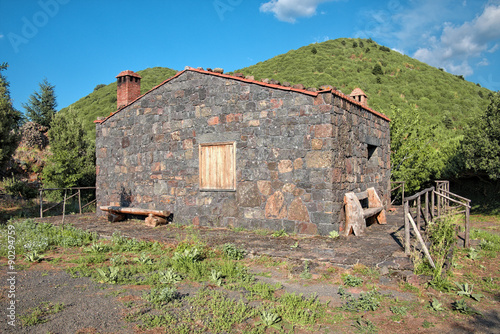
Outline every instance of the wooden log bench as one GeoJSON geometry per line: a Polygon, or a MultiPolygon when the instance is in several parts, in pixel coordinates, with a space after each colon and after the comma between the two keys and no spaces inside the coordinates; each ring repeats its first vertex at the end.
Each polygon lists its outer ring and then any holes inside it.
{"type": "Polygon", "coordinates": [[[159,225],[167,224],[167,218],[171,215],[171,211],[159,210],[145,209],[128,207],[114,206],[100,206],[100,210],[108,212],[108,221],[112,222],[116,222],[125,220],[127,214],[132,215],[143,215],[147,216],[145,220],[146,225],[155,227],[159,225]]]}
{"type": "Polygon", "coordinates": [[[358,193],[350,192],[346,193],[344,197],[345,217],[345,222],[344,235],[347,236],[352,232],[355,236],[363,235],[366,227],[376,222],[380,224],[387,224],[384,206],[374,188],[368,188],[366,191],[358,193]],[[361,200],[365,203],[365,207],[361,204],[361,200]]]}

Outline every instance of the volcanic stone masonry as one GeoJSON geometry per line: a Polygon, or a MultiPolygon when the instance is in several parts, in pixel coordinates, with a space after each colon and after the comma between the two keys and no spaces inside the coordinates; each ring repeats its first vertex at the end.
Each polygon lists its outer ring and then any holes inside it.
{"type": "Polygon", "coordinates": [[[337,91],[331,89],[315,92],[270,84],[198,69],[188,68],[139,97],[106,118],[96,121],[97,189],[98,205],[115,205],[172,211],[174,222],[187,225],[206,226],[242,227],[248,229],[283,229],[289,233],[328,235],[331,230],[341,231],[343,227],[343,199],[346,192],[353,191],[358,192],[374,186],[383,201],[388,204],[390,196],[390,139],[388,118],[337,91]],[[202,174],[216,182],[227,182],[223,189],[206,189],[202,174]],[[226,177],[229,181],[221,181],[213,174],[221,172],[220,165],[229,166],[226,177]],[[213,153],[208,149],[212,144],[221,148],[226,153],[213,153]],[[231,189],[233,176],[235,186],[231,189]]]}

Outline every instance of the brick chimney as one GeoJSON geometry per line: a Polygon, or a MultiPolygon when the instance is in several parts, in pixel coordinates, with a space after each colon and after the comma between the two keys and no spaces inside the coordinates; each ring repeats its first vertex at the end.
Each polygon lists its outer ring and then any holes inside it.
{"type": "Polygon", "coordinates": [[[367,100],[367,96],[360,88],[356,88],[351,92],[350,97],[352,98],[356,101],[367,107],[368,107],[367,100]]]}
{"type": "Polygon", "coordinates": [[[127,105],[141,95],[140,92],[140,84],[141,76],[134,72],[129,70],[127,70],[122,72],[116,76],[117,80],[117,109],[127,105]]]}

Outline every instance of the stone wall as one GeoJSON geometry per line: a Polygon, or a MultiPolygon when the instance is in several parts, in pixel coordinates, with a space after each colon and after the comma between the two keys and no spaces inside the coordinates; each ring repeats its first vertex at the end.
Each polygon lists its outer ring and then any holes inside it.
{"type": "Polygon", "coordinates": [[[330,91],[317,93],[294,91],[202,71],[187,70],[151,91],[135,102],[97,125],[97,193],[98,205],[115,205],[168,210],[174,212],[174,221],[183,224],[242,227],[250,229],[266,228],[308,234],[327,234],[332,230],[339,230],[342,217],[343,196],[346,191],[359,191],[374,186],[384,200],[390,197],[389,124],[387,120],[330,91]],[[199,191],[198,152],[200,143],[236,142],[236,191],[199,191]]]}

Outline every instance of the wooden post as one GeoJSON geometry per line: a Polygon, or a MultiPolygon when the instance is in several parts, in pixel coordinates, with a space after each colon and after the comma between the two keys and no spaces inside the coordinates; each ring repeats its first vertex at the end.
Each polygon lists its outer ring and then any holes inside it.
{"type": "Polygon", "coordinates": [[[43,218],[43,191],[44,190],[40,189],[40,214],[40,218],[43,218]]]}
{"type": "Polygon", "coordinates": [[[425,219],[426,229],[428,225],[429,215],[429,192],[426,192],[425,195],[425,219]]]}
{"type": "Polygon", "coordinates": [[[78,189],[78,193],[79,209],[79,213],[82,214],[81,198],[81,189],[78,189]]]}
{"type": "Polygon", "coordinates": [[[469,203],[466,203],[465,212],[465,246],[466,248],[470,248],[470,235],[469,237],[470,231],[470,207],[469,203]]]}
{"type": "Polygon", "coordinates": [[[435,190],[433,190],[431,194],[431,221],[433,221],[435,216],[434,215],[435,198],[435,190]]]}
{"type": "Polygon", "coordinates": [[[405,187],[405,183],[403,180],[402,185],[402,202],[404,205],[404,200],[405,190],[404,185],[405,187]]]}
{"type": "Polygon", "coordinates": [[[426,246],[416,225],[411,216],[411,215],[408,214],[408,218],[414,229],[416,235],[422,247],[424,252],[432,267],[435,268],[435,265],[426,246]]]}
{"type": "Polygon", "coordinates": [[[62,226],[64,229],[65,213],[66,200],[67,194],[67,190],[66,188],[64,192],[63,209],[62,226]]]}
{"type": "Polygon", "coordinates": [[[417,201],[417,226],[420,231],[421,223],[421,196],[418,196],[417,201]]]}
{"type": "Polygon", "coordinates": [[[438,194],[436,198],[437,198],[437,217],[440,218],[441,216],[441,200],[442,202],[441,196],[439,196],[440,191],[439,190],[439,185],[438,188],[437,194],[438,194]]]}
{"type": "Polygon", "coordinates": [[[404,242],[405,254],[408,255],[410,254],[410,227],[408,218],[409,214],[409,204],[408,202],[404,202],[404,234],[405,232],[404,242]]]}
{"type": "MultiPolygon", "coordinates": [[[[450,181],[446,181],[445,184],[446,190],[449,194],[450,190],[450,181]]],[[[446,210],[448,210],[448,208],[450,205],[450,201],[448,200],[446,200],[446,210]]]]}

